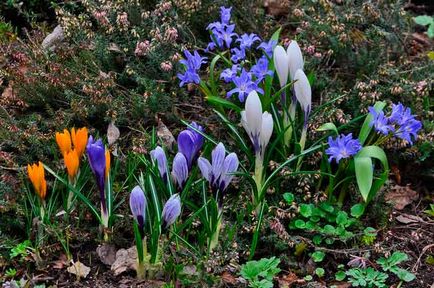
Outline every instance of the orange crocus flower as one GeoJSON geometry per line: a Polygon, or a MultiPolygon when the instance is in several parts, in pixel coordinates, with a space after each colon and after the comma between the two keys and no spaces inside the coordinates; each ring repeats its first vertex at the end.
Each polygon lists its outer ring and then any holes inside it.
{"type": "Polygon", "coordinates": [[[64,155],[72,149],[71,141],[71,137],[69,132],[66,128],[65,130],[64,128],[63,133],[57,131],[55,135],[56,141],[63,156],[64,155]]]}
{"type": "Polygon", "coordinates": [[[79,164],[79,158],[76,149],[72,149],[71,151],[65,153],[64,155],[64,159],[65,165],[67,169],[68,174],[71,181],[74,179],[78,172],[79,164]]]}
{"type": "Polygon", "coordinates": [[[34,187],[35,191],[39,197],[43,200],[45,199],[46,195],[47,186],[45,178],[45,174],[43,165],[41,161],[39,161],[37,165],[36,163],[32,165],[28,164],[27,168],[28,170],[28,175],[34,187]]]}
{"type": "Polygon", "coordinates": [[[79,159],[81,158],[86,148],[87,143],[88,139],[88,131],[86,127],[85,127],[77,129],[73,128],[71,130],[71,134],[72,142],[77,153],[79,159]]]}
{"type": "Polygon", "coordinates": [[[106,163],[105,172],[105,177],[108,177],[108,175],[110,171],[111,159],[111,155],[109,150],[107,148],[105,151],[105,159],[106,163]]]}

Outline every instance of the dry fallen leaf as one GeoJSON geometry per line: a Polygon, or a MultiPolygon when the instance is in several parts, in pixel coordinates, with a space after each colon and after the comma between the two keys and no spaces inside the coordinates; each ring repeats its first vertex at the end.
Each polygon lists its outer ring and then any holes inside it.
{"type": "Polygon", "coordinates": [[[57,269],[63,269],[66,265],[67,267],[68,262],[69,262],[65,254],[61,254],[58,260],[54,261],[53,262],[52,268],[57,269]]]}
{"type": "Polygon", "coordinates": [[[158,119],[157,134],[158,137],[162,139],[163,143],[163,146],[167,147],[168,149],[172,151],[176,143],[176,141],[173,135],[167,127],[161,120],[162,119],[158,119]]]}
{"type": "Polygon", "coordinates": [[[107,131],[108,144],[111,146],[112,145],[117,141],[120,135],[120,130],[115,125],[113,120],[109,125],[107,131]]]}
{"type": "Polygon", "coordinates": [[[116,253],[116,258],[115,262],[111,265],[111,269],[113,272],[115,276],[116,276],[126,271],[133,270],[135,270],[136,265],[137,261],[137,251],[135,245],[127,250],[125,249],[119,249],[116,253]]]}
{"type": "Polygon", "coordinates": [[[391,187],[391,189],[386,193],[385,198],[385,200],[389,203],[393,204],[395,209],[400,210],[401,210],[406,206],[419,198],[419,193],[412,189],[408,186],[403,186],[395,185],[391,187]]]}
{"type": "Polygon", "coordinates": [[[289,273],[280,277],[279,276],[278,282],[279,288],[289,288],[293,286],[291,285],[297,284],[301,284],[305,283],[305,281],[304,279],[300,279],[295,273],[291,272],[289,272],[289,273]]]}
{"type": "Polygon", "coordinates": [[[91,269],[79,261],[76,261],[73,265],[67,268],[67,271],[72,274],[77,275],[78,278],[86,278],[88,275],[91,269]]]}
{"type": "Polygon", "coordinates": [[[226,271],[222,274],[221,278],[224,283],[227,284],[235,285],[237,282],[236,278],[230,273],[226,271]]]}
{"type": "Polygon", "coordinates": [[[396,220],[399,222],[405,224],[421,222],[424,222],[423,219],[415,215],[406,214],[402,214],[398,216],[397,215],[396,220]]]}
{"type": "Polygon", "coordinates": [[[97,253],[100,258],[101,262],[107,265],[111,265],[115,262],[116,258],[116,250],[114,246],[112,245],[107,244],[103,244],[103,245],[98,246],[96,250],[97,253]]]}

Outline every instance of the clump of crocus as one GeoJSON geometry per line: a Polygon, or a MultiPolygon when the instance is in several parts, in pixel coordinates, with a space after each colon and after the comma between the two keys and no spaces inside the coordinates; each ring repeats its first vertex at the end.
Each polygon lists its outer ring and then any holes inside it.
{"type": "Polygon", "coordinates": [[[239,162],[236,153],[231,153],[226,156],[225,146],[220,142],[211,153],[211,163],[205,158],[199,156],[198,165],[202,175],[210,184],[215,198],[215,202],[217,205],[217,214],[210,228],[211,233],[209,239],[209,249],[213,250],[216,246],[218,242],[218,238],[222,219],[222,204],[224,193],[234,176],[234,174],[238,169],[239,162]]]}
{"type": "MultiPolygon", "coordinates": [[[[282,46],[278,45],[275,47],[273,55],[274,64],[281,88],[283,88],[288,84],[288,75],[291,81],[299,82],[299,87],[296,91],[296,85],[294,84],[293,94],[291,99],[291,103],[286,113],[286,93],[283,89],[281,100],[282,98],[282,104],[284,111],[284,125],[286,130],[285,135],[285,142],[287,146],[289,146],[293,129],[292,124],[295,118],[297,103],[301,99],[306,99],[304,102],[307,102],[307,89],[306,83],[303,78],[304,78],[298,70],[303,71],[304,62],[300,47],[299,47],[297,42],[293,40],[288,46],[286,51],[282,46]],[[306,92],[300,95],[300,87],[306,92]]],[[[301,105],[305,113],[305,125],[307,121],[307,114],[306,105],[301,105]]],[[[310,92],[310,84],[308,88],[310,92]]],[[[310,105],[310,99],[309,101],[309,107],[310,105]]],[[[308,80],[307,84],[309,84],[308,80]]]]}
{"type": "Polygon", "coordinates": [[[254,177],[258,195],[253,194],[252,197],[253,204],[257,207],[262,200],[264,194],[260,194],[262,190],[263,176],[264,158],[266,146],[267,146],[271,137],[273,130],[273,119],[270,113],[262,111],[262,104],[256,91],[252,91],[249,95],[246,101],[245,110],[241,112],[241,122],[250,139],[252,141],[255,153],[255,173],[254,177]]]}
{"type": "Polygon", "coordinates": [[[45,171],[43,165],[41,161],[40,160],[37,164],[35,163],[31,165],[29,163],[27,167],[28,176],[34,188],[36,194],[38,195],[42,205],[41,206],[41,216],[42,220],[44,218],[45,200],[47,189],[47,185],[45,177],[45,171]]]}
{"type": "Polygon", "coordinates": [[[146,198],[143,191],[139,186],[135,186],[131,192],[129,200],[130,208],[134,218],[134,229],[135,239],[138,256],[137,273],[137,277],[142,280],[145,276],[145,269],[144,265],[145,257],[147,252],[146,243],[143,239],[144,235],[144,227],[146,212],[147,203],[146,198]]]}
{"type": "MultiPolygon", "coordinates": [[[[110,201],[110,197],[106,197],[106,189],[110,189],[110,187],[107,187],[110,168],[110,155],[109,151],[105,149],[104,145],[101,139],[96,140],[91,136],[90,136],[87,143],[87,152],[89,163],[94,174],[96,179],[97,186],[99,190],[100,194],[101,214],[101,221],[104,228],[109,228],[109,221],[110,211],[108,211],[107,200],[110,201]]],[[[109,234],[105,233],[104,237],[107,241],[108,235],[109,234]]]]}
{"type": "MultiPolygon", "coordinates": [[[[63,132],[56,132],[55,137],[57,143],[64,159],[65,166],[68,174],[68,178],[70,185],[75,186],[76,179],[79,172],[79,166],[80,160],[85,150],[88,139],[88,131],[86,127],[76,129],[72,127],[71,133],[66,129],[63,130],[63,132]]],[[[69,191],[67,202],[67,211],[71,208],[73,196],[73,192],[69,191]]]]}
{"type": "Polygon", "coordinates": [[[174,194],[168,199],[163,208],[162,214],[163,224],[164,227],[167,228],[174,223],[180,214],[181,212],[181,198],[180,200],[179,194],[174,194]]]}

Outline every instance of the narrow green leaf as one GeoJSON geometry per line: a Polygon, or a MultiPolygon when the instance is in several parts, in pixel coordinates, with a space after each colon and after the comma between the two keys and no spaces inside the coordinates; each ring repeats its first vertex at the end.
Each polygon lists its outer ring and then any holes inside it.
{"type": "Polygon", "coordinates": [[[218,96],[207,95],[206,98],[207,100],[211,105],[219,107],[220,106],[224,108],[235,110],[235,111],[240,112],[241,110],[241,108],[237,106],[237,105],[230,101],[225,99],[218,96]]]}
{"type": "Polygon", "coordinates": [[[335,124],[330,122],[329,122],[327,123],[326,123],[322,125],[318,128],[317,127],[316,131],[333,131],[336,135],[340,134],[338,132],[338,130],[335,124]]]}

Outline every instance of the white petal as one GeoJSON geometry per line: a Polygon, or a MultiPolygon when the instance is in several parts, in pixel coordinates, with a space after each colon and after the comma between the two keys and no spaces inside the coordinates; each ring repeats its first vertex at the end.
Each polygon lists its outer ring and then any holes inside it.
{"type": "Polygon", "coordinates": [[[289,59],[287,54],[285,50],[282,46],[278,45],[277,45],[274,50],[273,55],[273,59],[276,72],[277,72],[281,87],[285,86],[287,82],[289,70],[289,66],[288,65],[289,59]]]}
{"type": "Polygon", "coordinates": [[[249,128],[251,135],[255,136],[256,134],[257,136],[260,131],[262,123],[262,105],[258,95],[255,91],[251,91],[253,92],[250,92],[247,98],[245,105],[246,119],[247,125],[249,128]]]}
{"type": "Polygon", "coordinates": [[[271,114],[267,112],[264,112],[262,116],[262,121],[261,134],[260,132],[262,150],[264,150],[266,146],[267,146],[272,134],[273,130],[273,119],[271,114]]]}
{"type": "Polygon", "coordinates": [[[296,81],[294,84],[294,88],[295,94],[297,99],[300,103],[304,112],[308,112],[310,111],[311,103],[311,87],[305,73],[301,70],[300,69],[296,71],[294,80],[296,81]]]}
{"type": "Polygon", "coordinates": [[[302,53],[300,48],[298,44],[295,40],[292,40],[289,45],[287,49],[288,60],[290,76],[292,80],[294,80],[295,74],[298,69],[299,69],[303,70],[304,64],[302,53]]]}

